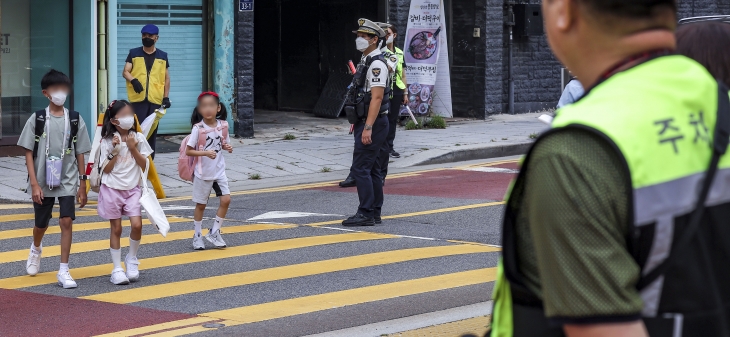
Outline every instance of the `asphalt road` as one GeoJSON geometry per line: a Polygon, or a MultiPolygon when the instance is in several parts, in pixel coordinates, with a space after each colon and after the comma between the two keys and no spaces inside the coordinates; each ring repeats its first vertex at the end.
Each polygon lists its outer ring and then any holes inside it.
{"type": "MultiPolygon", "coordinates": [[[[153,226],[144,226],[140,257],[140,281],[122,287],[109,283],[111,264],[108,248],[109,224],[97,216],[94,204],[79,212],[74,225],[74,243],[69,267],[80,287],[66,291],[56,284],[55,276],[59,261],[59,231],[55,218],[44,240],[44,249],[39,276],[25,276],[25,264],[31,239],[33,212],[29,204],[0,205],[0,310],[3,314],[0,336],[91,336],[107,334],[126,336],[158,334],[168,336],[195,334],[203,336],[302,336],[364,325],[489,301],[499,256],[499,230],[503,196],[518,167],[514,160],[492,160],[465,166],[455,164],[442,168],[401,173],[388,178],[382,226],[345,228],[339,222],[357,210],[357,190],[340,188],[331,182],[232,192],[232,203],[222,231],[228,248],[192,251],[192,202],[186,197],[162,200],[172,228],[166,239],[157,234],[153,226]]],[[[218,201],[212,197],[203,227],[210,227],[218,201]]],[[[122,244],[126,248],[129,227],[124,228],[122,244]]]]}

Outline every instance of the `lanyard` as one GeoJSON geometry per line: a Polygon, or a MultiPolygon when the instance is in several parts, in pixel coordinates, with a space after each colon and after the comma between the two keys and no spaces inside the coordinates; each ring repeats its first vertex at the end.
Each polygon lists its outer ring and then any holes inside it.
{"type": "Polygon", "coordinates": [[[623,60],[607,70],[600,77],[597,83],[587,90],[583,96],[584,97],[594,88],[618,73],[627,70],[656,58],[673,54],[675,52],[670,49],[658,49],[634,55],[623,60]]]}
{"type": "MultiPolygon", "coordinates": [[[[69,119],[68,121],[69,115],[68,110],[64,107],[64,136],[62,146],[61,156],[61,160],[63,160],[66,151],[65,147],[68,141],[69,133],[69,119]]],[[[49,139],[50,121],[51,123],[50,115],[50,111],[48,107],[46,109],[46,120],[44,133],[46,138],[46,160],[49,156],[49,149],[50,143],[49,139]]]]}

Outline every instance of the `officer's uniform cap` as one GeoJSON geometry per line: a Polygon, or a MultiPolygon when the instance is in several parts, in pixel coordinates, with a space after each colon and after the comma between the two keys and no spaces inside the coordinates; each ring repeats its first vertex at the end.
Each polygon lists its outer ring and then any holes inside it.
{"type": "Polygon", "coordinates": [[[372,21],[367,19],[362,18],[358,20],[359,27],[358,30],[352,32],[357,34],[358,32],[375,35],[382,38],[386,35],[385,31],[379,25],[372,21]]]}
{"type": "Polygon", "coordinates": [[[378,22],[375,23],[384,30],[385,30],[392,27],[393,25],[388,23],[378,22]]]}

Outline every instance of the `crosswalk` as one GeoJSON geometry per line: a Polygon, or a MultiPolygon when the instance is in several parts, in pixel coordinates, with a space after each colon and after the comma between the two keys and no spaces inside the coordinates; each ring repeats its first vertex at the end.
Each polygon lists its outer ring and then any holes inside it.
{"type": "MultiPolygon", "coordinates": [[[[229,218],[222,230],[229,248],[192,251],[193,222],[183,206],[177,214],[174,206],[167,212],[172,228],[165,239],[145,219],[139,257],[141,280],[126,286],[113,286],[108,279],[112,267],[109,255],[109,223],[97,216],[94,206],[76,213],[70,272],[80,286],[75,290],[64,290],[56,285],[56,273],[60,252],[60,231],[54,219],[46,233],[40,273],[33,277],[25,275],[25,264],[32,235],[33,210],[23,205],[5,205],[0,211],[0,289],[11,289],[191,314],[192,318],[121,329],[110,327],[98,336],[176,336],[212,330],[209,324],[215,323],[230,327],[334,310],[371,303],[380,303],[464,287],[490,284],[496,277],[495,261],[500,248],[475,242],[425,238],[371,231],[353,231],[336,226],[342,219],[303,223],[260,223],[229,218]]],[[[501,202],[483,202],[466,205],[384,216],[385,220],[406,220],[413,217],[500,206],[501,202]]],[[[123,248],[128,246],[129,222],[124,220],[123,248]]]]}

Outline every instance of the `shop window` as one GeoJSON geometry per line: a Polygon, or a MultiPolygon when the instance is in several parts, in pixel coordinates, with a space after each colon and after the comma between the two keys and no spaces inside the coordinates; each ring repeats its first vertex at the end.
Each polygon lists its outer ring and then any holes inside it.
{"type": "MultiPolygon", "coordinates": [[[[70,40],[69,1],[49,0],[3,0],[0,4],[0,45],[1,49],[0,58],[0,94],[1,100],[0,121],[1,125],[0,144],[11,142],[18,137],[26,121],[33,111],[45,108],[48,104],[48,99],[41,94],[40,80],[49,69],[56,69],[70,75],[70,40]]],[[[72,102],[67,101],[67,107],[72,102]]]]}

